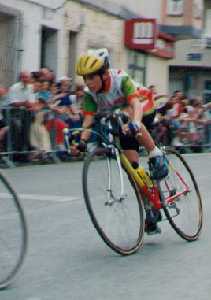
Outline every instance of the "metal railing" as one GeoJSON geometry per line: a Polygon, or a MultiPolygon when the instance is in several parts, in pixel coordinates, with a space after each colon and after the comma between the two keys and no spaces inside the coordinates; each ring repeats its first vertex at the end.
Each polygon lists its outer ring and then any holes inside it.
{"type": "MultiPolygon", "coordinates": [[[[5,126],[8,128],[7,132],[3,140],[0,141],[0,157],[1,161],[8,167],[13,167],[20,163],[25,162],[31,162],[28,157],[39,150],[32,148],[30,142],[30,133],[31,125],[33,124],[36,113],[31,112],[24,108],[15,108],[7,106],[3,106],[1,110],[5,126]]],[[[195,138],[193,142],[188,137],[188,131],[186,137],[179,136],[178,143],[175,143],[175,136],[172,146],[185,153],[192,152],[211,152],[211,123],[207,123],[200,127],[200,132],[196,132],[200,138],[199,140],[195,138]]],[[[67,148],[65,151],[65,143],[59,146],[63,146],[63,150],[59,150],[56,141],[57,130],[53,125],[48,132],[50,136],[50,148],[48,152],[50,155],[53,163],[58,163],[61,161],[59,153],[60,151],[67,152],[67,148]]],[[[44,114],[50,114],[52,119],[59,119],[62,117],[56,113],[46,109],[44,114]]],[[[69,151],[68,153],[70,160],[74,157],[72,155],[69,151]]],[[[42,148],[40,151],[42,152],[42,148]]]]}

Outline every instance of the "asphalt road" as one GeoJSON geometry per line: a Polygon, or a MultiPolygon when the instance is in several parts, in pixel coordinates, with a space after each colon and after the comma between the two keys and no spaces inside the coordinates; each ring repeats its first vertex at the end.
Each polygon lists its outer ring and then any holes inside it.
{"type": "Polygon", "coordinates": [[[98,236],[90,221],[83,202],[81,187],[81,174],[82,162],[77,162],[45,166],[30,166],[4,170],[18,192],[27,216],[29,232],[29,247],[24,266],[11,287],[0,292],[0,300],[7,300],[121,300],[150,300],[154,299],[159,300],[180,300],[187,299],[208,300],[211,296],[211,193],[211,154],[200,155],[196,154],[187,157],[199,183],[203,199],[204,213],[204,221],[203,230],[199,240],[190,244],[179,237],[166,222],[162,227],[162,234],[157,236],[145,237],[143,249],[131,256],[121,257],[110,250],[101,240],[98,236]]]}

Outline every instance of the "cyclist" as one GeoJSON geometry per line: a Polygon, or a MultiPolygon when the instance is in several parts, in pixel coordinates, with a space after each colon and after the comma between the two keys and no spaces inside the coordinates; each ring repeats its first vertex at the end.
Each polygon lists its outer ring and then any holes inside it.
{"type": "MultiPolygon", "coordinates": [[[[121,70],[111,69],[109,63],[109,54],[107,49],[99,49],[95,50],[90,50],[85,54],[81,55],[76,65],[76,74],[83,77],[86,87],[84,93],[84,100],[83,104],[84,116],[83,126],[84,130],[81,134],[81,141],[79,147],[81,150],[85,148],[91,132],[85,129],[89,128],[93,125],[95,113],[101,111],[112,111],[119,108],[127,112],[130,121],[124,125],[120,134],[120,143],[127,157],[134,167],[138,167],[139,157],[138,153],[140,144],[144,146],[149,153],[149,162],[150,172],[153,179],[163,179],[168,173],[167,161],[161,150],[155,145],[154,141],[146,128],[144,124],[143,109],[143,104],[139,99],[143,100],[136,85],[133,80],[129,77],[127,73],[121,70]]],[[[154,212],[150,211],[146,216],[145,232],[150,233],[158,232],[157,222],[160,217],[160,212],[154,212]]]]}

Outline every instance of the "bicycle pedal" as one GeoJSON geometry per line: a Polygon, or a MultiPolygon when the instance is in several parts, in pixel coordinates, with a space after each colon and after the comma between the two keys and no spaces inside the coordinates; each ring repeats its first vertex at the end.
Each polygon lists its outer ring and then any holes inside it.
{"type": "Polygon", "coordinates": [[[170,203],[169,205],[168,203],[168,208],[171,209],[176,209],[177,207],[176,208],[176,203],[170,203]]]}
{"type": "Polygon", "coordinates": [[[161,234],[161,228],[157,226],[157,228],[155,230],[151,231],[146,231],[148,230],[144,231],[148,234],[146,235],[152,235],[161,234]]]}
{"type": "Polygon", "coordinates": [[[175,188],[170,191],[170,195],[168,196],[172,196],[176,195],[176,188],[175,188]]]}

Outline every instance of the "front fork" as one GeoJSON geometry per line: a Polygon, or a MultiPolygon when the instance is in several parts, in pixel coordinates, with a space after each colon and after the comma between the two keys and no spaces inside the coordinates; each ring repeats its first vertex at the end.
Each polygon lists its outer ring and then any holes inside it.
{"type": "Polygon", "coordinates": [[[115,202],[120,202],[123,200],[124,200],[126,194],[125,193],[124,183],[123,178],[123,171],[121,163],[120,156],[118,149],[110,147],[108,149],[109,153],[110,151],[109,155],[115,155],[117,163],[117,165],[120,181],[120,197],[117,198],[119,199],[115,199],[115,197],[113,194],[111,186],[112,182],[112,174],[111,170],[110,157],[108,160],[107,158],[108,175],[107,200],[106,205],[111,205],[115,202]]]}

